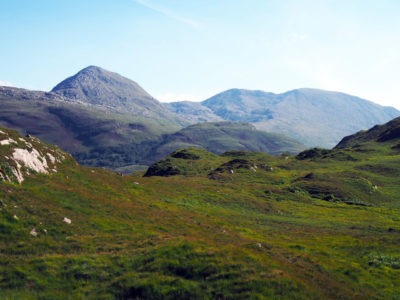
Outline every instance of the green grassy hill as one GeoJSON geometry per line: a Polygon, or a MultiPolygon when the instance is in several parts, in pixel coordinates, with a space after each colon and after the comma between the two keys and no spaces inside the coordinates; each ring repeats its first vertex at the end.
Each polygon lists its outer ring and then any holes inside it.
{"type": "MultiPolygon", "coordinates": [[[[69,155],[56,164],[57,172],[46,174],[32,172],[22,184],[0,181],[0,299],[284,299],[396,299],[400,297],[400,209],[398,177],[400,172],[399,138],[381,142],[369,141],[366,149],[348,148],[330,150],[312,149],[295,156],[272,156],[258,152],[235,151],[216,155],[197,148],[177,151],[158,163],[158,171],[169,165],[174,172],[142,175],[121,176],[108,170],[79,166],[69,155]]],[[[14,150],[11,144],[0,144],[1,168],[14,150]]],[[[15,133],[2,129],[6,134],[0,136],[0,142],[15,133]]],[[[46,144],[35,144],[37,151],[44,152],[46,144]]]]}
{"type": "Polygon", "coordinates": [[[216,122],[202,123],[191,125],[180,130],[175,133],[164,135],[162,141],[150,152],[148,162],[155,159],[161,159],[177,149],[183,148],[194,147],[205,149],[211,152],[218,154],[231,150],[239,150],[265,152],[274,155],[278,155],[282,153],[297,153],[307,148],[304,145],[284,135],[256,130],[252,124],[237,122],[224,122],[216,122]]]}

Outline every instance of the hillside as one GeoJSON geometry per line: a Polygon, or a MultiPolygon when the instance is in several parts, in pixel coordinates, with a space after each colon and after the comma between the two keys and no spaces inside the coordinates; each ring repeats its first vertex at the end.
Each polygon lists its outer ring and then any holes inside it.
{"type": "Polygon", "coordinates": [[[394,142],[393,148],[397,148],[396,147],[400,149],[400,144],[396,144],[400,138],[400,118],[396,118],[391,121],[385,124],[381,125],[377,125],[368,130],[364,130],[352,135],[343,138],[340,142],[335,148],[337,149],[348,148],[352,147],[355,148],[364,147],[370,143],[375,143],[394,142]]]}
{"type": "Polygon", "coordinates": [[[153,159],[161,159],[177,149],[184,148],[195,147],[205,149],[213,153],[220,154],[226,151],[233,150],[255,151],[268,153],[274,155],[278,155],[284,153],[297,153],[307,148],[300,143],[294,140],[279,134],[260,131],[253,126],[247,123],[233,122],[214,122],[212,123],[201,123],[189,126],[182,129],[175,133],[164,135],[162,141],[150,153],[149,158],[153,159]]]}
{"type": "MultiPolygon", "coordinates": [[[[156,174],[121,176],[107,170],[79,166],[68,154],[56,166],[58,171],[47,174],[31,172],[22,183],[0,181],[0,283],[1,297],[7,299],[63,299],[68,298],[109,299],[396,299],[400,294],[400,258],[399,254],[400,212],[398,177],[400,173],[399,149],[393,148],[400,140],[396,138],[384,142],[364,141],[370,151],[359,151],[355,148],[327,150],[317,149],[305,151],[297,156],[272,156],[262,153],[235,151],[217,155],[198,149],[176,151],[158,163],[159,168],[170,164],[174,174],[156,174]]],[[[1,141],[12,139],[22,144],[1,142],[0,147],[0,160],[2,167],[16,147],[24,147],[25,142],[13,132],[2,128],[1,141]]],[[[44,154],[44,147],[36,143],[34,148],[44,154]]]]}
{"type": "MultiPolygon", "coordinates": [[[[248,122],[253,124],[260,130],[271,132],[278,132],[293,138],[309,146],[314,146],[330,148],[336,145],[343,137],[377,124],[382,124],[400,115],[400,112],[393,108],[381,106],[360,98],[342,93],[311,89],[299,89],[280,94],[275,94],[262,91],[257,91],[238,89],[232,89],[216,95],[202,102],[202,105],[213,112],[215,116],[229,121],[248,122]]],[[[190,111],[186,110],[183,117],[190,121],[190,111]]],[[[179,106],[170,103],[170,107],[179,106]]],[[[180,110],[171,110],[178,113],[180,110]]]]}

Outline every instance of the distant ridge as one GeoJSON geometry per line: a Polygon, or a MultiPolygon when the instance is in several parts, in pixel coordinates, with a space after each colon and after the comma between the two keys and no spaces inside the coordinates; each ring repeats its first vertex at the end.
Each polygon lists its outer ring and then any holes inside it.
{"type": "MultiPolygon", "coordinates": [[[[276,94],[257,90],[231,89],[218,94],[200,103],[204,107],[211,111],[215,115],[207,114],[208,119],[218,117],[228,121],[250,122],[260,130],[271,132],[277,132],[291,137],[309,146],[314,146],[330,148],[336,145],[343,136],[349,135],[377,124],[382,124],[400,115],[399,111],[391,107],[385,107],[364,99],[343,93],[305,88],[290,91],[280,94],[276,94]]],[[[168,104],[169,109],[176,113],[180,113],[179,109],[183,104],[177,103],[168,104]]],[[[192,118],[197,116],[191,115],[189,110],[185,110],[182,116],[190,122],[192,118]]]]}

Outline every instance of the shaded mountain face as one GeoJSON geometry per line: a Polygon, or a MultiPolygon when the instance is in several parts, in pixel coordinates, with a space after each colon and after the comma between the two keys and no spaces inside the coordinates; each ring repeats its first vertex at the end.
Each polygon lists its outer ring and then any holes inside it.
{"type": "MultiPolygon", "coordinates": [[[[260,130],[271,132],[278,132],[291,137],[309,146],[314,146],[330,148],[337,144],[342,137],[372,126],[386,122],[400,115],[399,111],[390,107],[384,107],[363,99],[342,93],[311,89],[299,89],[280,94],[238,89],[233,89],[220,93],[200,103],[209,109],[217,116],[230,121],[250,122],[260,130]]],[[[184,111],[188,118],[189,111],[184,111]]]]}
{"type": "Polygon", "coordinates": [[[400,141],[400,117],[392,120],[382,125],[377,125],[368,130],[364,130],[357,133],[343,138],[335,148],[336,149],[340,149],[354,147],[359,147],[365,144],[372,143],[385,143],[383,142],[395,143],[394,147],[400,148],[400,144],[396,144],[400,141]]]}
{"type": "Polygon", "coordinates": [[[78,72],[76,75],[66,79],[54,87],[52,92],[63,96],[67,98],[95,105],[99,105],[119,110],[126,110],[144,116],[154,117],[155,116],[171,116],[170,112],[135,82],[116,73],[105,70],[95,66],[90,66],[78,72]]]}

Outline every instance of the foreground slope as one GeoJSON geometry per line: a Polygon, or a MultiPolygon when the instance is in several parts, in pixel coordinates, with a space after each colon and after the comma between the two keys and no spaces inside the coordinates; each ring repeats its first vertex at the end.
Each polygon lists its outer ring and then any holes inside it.
{"type": "MultiPolygon", "coordinates": [[[[310,150],[295,157],[283,156],[276,157],[254,152],[228,152],[218,156],[197,148],[177,151],[166,158],[177,173],[160,176],[121,176],[106,170],[79,166],[68,156],[57,164],[57,172],[49,174],[31,172],[22,184],[0,181],[0,283],[1,297],[15,299],[54,299],[77,298],[102,299],[213,299],[217,298],[302,299],[394,299],[400,296],[400,258],[398,250],[400,243],[400,210],[398,177],[400,173],[399,151],[391,146],[397,141],[383,143],[369,142],[369,152],[354,149],[310,150]]],[[[2,165],[5,160],[3,149],[12,152],[14,145],[0,145],[2,165]]],[[[1,129],[15,140],[14,133],[1,129]]],[[[160,169],[167,165],[159,162],[160,169]]]]}
{"type": "MultiPolygon", "coordinates": [[[[264,130],[268,132],[279,132],[295,139],[309,146],[314,146],[331,148],[339,142],[342,137],[377,124],[382,124],[400,115],[399,111],[390,107],[384,107],[360,98],[342,93],[313,89],[298,89],[279,94],[270,93],[256,90],[232,89],[215,95],[201,103],[205,108],[212,111],[214,115],[228,121],[250,122],[260,130],[264,130]]],[[[169,104],[169,109],[180,114],[180,108],[183,104],[169,104]]],[[[190,121],[193,116],[187,108],[181,116],[190,121]]]]}

